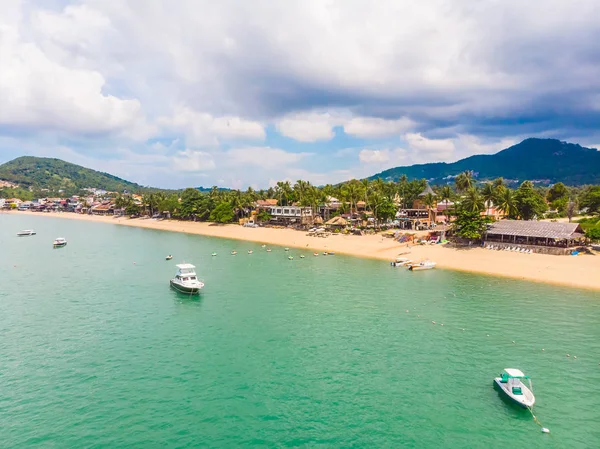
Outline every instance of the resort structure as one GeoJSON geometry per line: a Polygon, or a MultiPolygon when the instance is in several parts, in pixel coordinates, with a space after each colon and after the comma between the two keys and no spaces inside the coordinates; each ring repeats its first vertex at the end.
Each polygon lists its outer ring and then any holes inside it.
{"type": "Polygon", "coordinates": [[[516,220],[500,220],[489,225],[484,239],[486,244],[492,243],[500,248],[518,245],[522,247],[528,247],[535,248],[536,252],[543,252],[551,254],[569,254],[576,247],[584,243],[584,234],[580,225],[576,223],[566,223],[516,220]]]}

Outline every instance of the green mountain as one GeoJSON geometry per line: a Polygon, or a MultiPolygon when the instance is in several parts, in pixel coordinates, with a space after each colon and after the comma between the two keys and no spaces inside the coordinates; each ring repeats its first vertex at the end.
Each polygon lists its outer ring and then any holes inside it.
{"type": "Polygon", "coordinates": [[[54,158],[44,158],[24,156],[0,165],[0,179],[18,184],[21,188],[32,188],[36,190],[47,189],[52,192],[63,190],[67,193],[74,193],[85,188],[94,188],[119,192],[126,190],[133,192],[140,192],[148,189],[136,184],[106,173],[100,172],[54,158]]]}
{"type": "Polygon", "coordinates": [[[439,184],[453,182],[453,177],[466,170],[472,170],[476,179],[482,181],[502,177],[508,180],[520,181],[527,180],[539,180],[546,184],[561,182],[568,185],[600,184],[600,151],[553,139],[545,139],[529,138],[518,144],[492,155],[477,155],[466,158],[453,163],[432,163],[392,168],[375,175],[368,179],[398,180],[402,175],[406,175],[409,179],[426,179],[433,184],[439,184]]]}

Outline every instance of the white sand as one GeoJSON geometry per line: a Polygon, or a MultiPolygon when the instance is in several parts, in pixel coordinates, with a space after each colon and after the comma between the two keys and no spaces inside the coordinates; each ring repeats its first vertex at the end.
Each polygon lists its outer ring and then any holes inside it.
{"type": "MultiPolygon", "coordinates": [[[[455,249],[442,245],[408,246],[378,235],[355,236],[351,235],[333,235],[327,238],[311,237],[302,232],[289,229],[259,228],[249,228],[236,225],[214,225],[207,223],[167,220],[135,219],[93,216],[70,213],[34,213],[39,216],[99,222],[176,232],[180,232],[256,242],[267,244],[334,252],[353,256],[379,259],[389,261],[394,260],[400,253],[409,252],[406,256],[416,261],[427,259],[437,262],[439,268],[494,275],[568,286],[600,290],[600,256],[583,255],[575,256],[559,256],[536,254],[525,254],[501,251],[492,251],[481,248],[463,249],[455,249]]],[[[10,212],[21,214],[26,214],[34,212],[10,212]]]]}

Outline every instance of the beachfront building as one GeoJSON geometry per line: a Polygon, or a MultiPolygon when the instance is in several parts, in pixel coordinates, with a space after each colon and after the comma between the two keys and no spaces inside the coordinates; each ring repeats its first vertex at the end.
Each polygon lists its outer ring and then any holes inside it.
{"type": "Polygon", "coordinates": [[[278,200],[276,199],[266,199],[264,200],[257,200],[255,203],[255,208],[261,210],[265,210],[270,211],[270,209],[278,204],[278,200]]]}
{"type": "Polygon", "coordinates": [[[271,217],[271,221],[274,222],[287,225],[292,224],[311,225],[313,222],[313,212],[311,207],[289,206],[272,206],[269,210],[271,217]]]}
{"type": "Polygon", "coordinates": [[[527,248],[535,248],[536,252],[542,252],[556,254],[569,254],[573,248],[581,245],[585,242],[583,231],[580,225],[576,223],[566,223],[518,220],[502,220],[489,225],[484,239],[486,246],[491,244],[497,247],[512,247],[517,246],[527,248]]]}
{"type": "Polygon", "coordinates": [[[429,185],[426,185],[426,188],[418,196],[414,201],[411,208],[400,209],[396,214],[396,218],[399,222],[402,229],[422,230],[429,229],[436,223],[437,215],[437,203],[433,208],[425,204],[425,197],[429,194],[435,196],[435,194],[429,185]]]}

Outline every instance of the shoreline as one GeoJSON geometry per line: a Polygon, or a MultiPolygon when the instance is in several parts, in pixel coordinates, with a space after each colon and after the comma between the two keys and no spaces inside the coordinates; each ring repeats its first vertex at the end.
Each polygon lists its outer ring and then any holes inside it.
{"type": "Polygon", "coordinates": [[[399,253],[410,252],[405,256],[417,261],[428,259],[437,262],[437,268],[494,276],[593,290],[600,290],[600,257],[587,255],[573,256],[559,256],[540,254],[526,254],[498,251],[491,251],[481,248],[460,249],[447,247],[446,245],[419,245],[409,246],[378,235],[355,236],[351,235],[332,235],[327,238],[306,236],[305,232],[289,229],[267,228],[247,228],[236,224],[226,225],[216,225],[205,222],[194,222],[170,220],[134,219],[122,217],[81,215],[73,213],[65,213],[2,212],[8,214],[28,215],[68,219],[183,233],[318,251],[330,251],[349,256],[389,261],[395,260],[399,253]]]}

